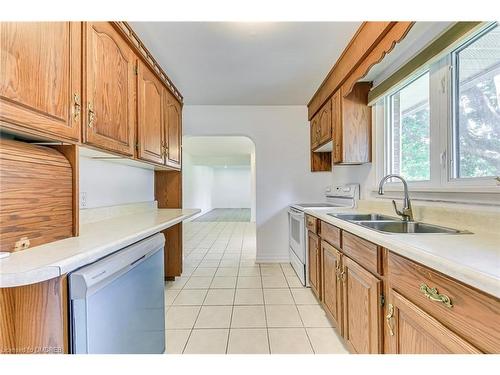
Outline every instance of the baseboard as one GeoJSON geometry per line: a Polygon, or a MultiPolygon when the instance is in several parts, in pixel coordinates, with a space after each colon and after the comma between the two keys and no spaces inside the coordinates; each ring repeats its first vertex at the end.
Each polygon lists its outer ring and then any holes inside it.
{"type": "Polygon", "coordinates": [[[290,263],[289,256],[288,254],[284,256],[257,256],[256,259],[256,263],[290,263]]]}

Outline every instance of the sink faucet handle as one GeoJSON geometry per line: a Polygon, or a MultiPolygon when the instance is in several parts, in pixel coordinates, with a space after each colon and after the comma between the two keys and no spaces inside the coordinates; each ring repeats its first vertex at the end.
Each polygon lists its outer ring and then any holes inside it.
{"type": "Polygon", "coordinates": [[[398,211],[397,205],[395,201],[396,200],[392,200],[392,203],[395,211],[397,215],[402,216],[404,216],[403,211],[402,213],[399,209],[398,211]]]}

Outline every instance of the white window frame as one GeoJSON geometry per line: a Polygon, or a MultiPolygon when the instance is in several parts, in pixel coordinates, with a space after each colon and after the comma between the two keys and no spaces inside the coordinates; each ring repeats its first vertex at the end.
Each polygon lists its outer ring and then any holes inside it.
{"type": "Polygon", "coordinates": [[[492,22],[483,27],[472,36],[463,41],[452,50],[446,57],[446,63],[448,66],[448,85],[450,94],[448,95],[449,105],[448,125],[446,130],[447,148],[446,150],[448,157],[446,168],[447,172],[445,186],[454,187],[460,186],[471,187],[486,187],[497,186],[499,181],[491,176],[485,177],[455,178],[455,165],[454,157],[456,156],[455,143],[454,139],[455,135],[457,118],[456,113],[456,101],[458,86],[458,72],[456,72],[455,65],[458,51],[459,52],[482,37],[482,36],[495,27],[496,22],[492,22]]]}
{"type": "MultiPolygon", "coordinates": [[[[473,34],[451,46],[439,56],[418,69],[406,79],[395,86],[374,104],[375,140],[377,144],[383,144],[383,151],[375,150],[373,156],[376,167],[375,174],[377,182],[390,172],[391,151],[392,151],[390,128],[391,122],[391,110],[390,99],[393,94],[408,85],[429,70],[430,136],[430,180],[420,181],[408,181],[409,188],[414,191],[429,192],[500,193],[500,182],[494,177],[460,178],[454,178],[453,168],[454,146],[453,138],[455,117],[454,110],[454,86],[455,76],[452,63],[456,53],[464,47],[481,36],[495,25],[495,21],[484,25],[473,32],[473,34]]],[[[399,181],[387,183],[387,191],[399,191],[403,189],[399,181]]]]}

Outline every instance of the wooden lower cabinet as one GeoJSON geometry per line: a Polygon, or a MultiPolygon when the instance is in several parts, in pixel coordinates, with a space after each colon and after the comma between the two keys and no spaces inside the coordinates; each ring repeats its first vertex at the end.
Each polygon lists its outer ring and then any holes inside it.
{"type": "Polygon", "coordinates": [[[339,333],[342,333],[342,286],[340,278],[340,272],[342,259],[342,255],[340,251],[336,249],[325,241],[321,241],[321,276],[322,302],[323,306],[334,326],[338,329],[339,333]]]}
{"type": "Polygon", "coordinates": [[[344,256],[341,277],[343,284],[343,335],[348,346],[351,352],[355,353],[372,354],[381,353],[382,347],[382,333],[381,326],[382,310],[380,301],[382,282],[376,277],[352,260],[344,256]]]}
{"type": "Polygon", "coordinates": [[[68,306],[67,277],[65,275],[39,283],[9,288],[0,288],[0,354],[55,354],[68,353],[69,349],[68,319],[69,315],[68,306]]]}
{"type": "Polygon", "coordinates": [[[395,354],[468,354],[481,353],[478,349],[468,342],[454,333],[437,320],[417,306],[396,292],[391,290],[391,296],[386,311],[387,337],[389,352],[395,354]]]}
{"type": "Polygon", "coordinates": [[[309,273],[309,282],[312,290],[319,300],[321,296],[321,289],[320,266],[321,262],[320,249],[320,240],[319,236],[312,232],[308,230],[308,255],[309,265],[308,269],[309,273]]]}

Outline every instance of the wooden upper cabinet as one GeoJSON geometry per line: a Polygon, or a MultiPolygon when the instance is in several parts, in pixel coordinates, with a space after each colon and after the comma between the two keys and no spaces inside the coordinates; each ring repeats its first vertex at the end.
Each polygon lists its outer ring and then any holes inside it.
{"type": "MultiPolygon", "coordinates": [[[[335,142],[342,142],[337,151],[338,155],[334,156],[338,163],[351,164],[358,164],[371,162],[371,107],[367,105],[368,101],[368,93],[371,87],[371,82],[359,82],[354,85],[352,91],[346,96],[341,96],[341,119],[342,125],[341,130],[341,134],[336,134],[335,142]]],[[[340,94],[343,95],[342,89],[340,94]]]]}
{"type": "Polygon", "coordinates": [[[332,134],[332,121],[331,102],[329,99],[323,106],[317,114],[312,118],[310,126],[311,128],[311,148],[313,150],[327,142],[331,140],[332,134]]]}
{"type": "Polygon", "coordinates": [[[181,169],[182,145],[182,114],[181,105],[168,90],[164,89],[165,95],[165,124],[164,131],[168,150],[166,158],[166,165],[171,167],[181,169]]]}
{"type": "Polygon", "coordinates": [[[343,285],[343,335],[352,353],[373,354],[381,353],[382,348],[381,341],[381,327],[380,329],[382,311],[380,303],[381,289],[381,281],[348,257],[343,256],[343,270],[341,274],[343,285]]]}
{"type": "Polygon", "coordinates": [[[467,354],[480,353],[480,351],[468,342],[454,333],[437,320],[414,304],[396,292],[391,290],[391,296],[386,311],[386,328],[389,352],[395,354],[467,354]]]}
{"type": "Polygon", "coordinates": [[[338,163],[342,162],[343,155],[342,154],[342,108],[341,91],[338,89],[332,97],[331,101],[332,115],[332,130],[333,146],[332,151],[333,163],[338,163]]]}
{"type": "Polygon", "coordinates": [[[311,149],[316,149],[319,144],[319,133],[320,129],[319,127],[318,116],[316,115],[311,119],[310,124],[310,137],[311,149]]]}
{"type": "Polygon", "coordinates": [[[320,110],[318,122],[319,122],[319,145],[326,143],[332,139],[332,113],[331,108],[332,110],[331,100],[328,100],[323,106],[320,110]]]}
{"type": "Polygon", "coordinates": [[[84,79],[86,80],[85,109],[83,132],[85,143],[107,150],[131,156],[134,154],[135,99],[136,87],[135,83],[136,55],[110,22],[87,22],[85,28],[85,70],[84,79]]]}
{"type": "Polygon", "coordinates": [[[164,133],[163,129],[164,123],[163,119],[164,95],[164,88],[154,73],[143,63],[139,61],[138,65],[137,88],[137,99],[138,117],[137,130],[138,158],[144,160],[156,163],[163,164],[166,144],[163,137],[164,133]]]}
{"type": "Polygon", "coordinates": [[[321,241],[321,262],[322,270],[321,274],[322,286],[322,297],[323,305],[327,313],[340,333],[342,334],[342,307],[341,303],[342,299],[342,287],[340,277],[342,255],[340,251],[336,249],[325,241],[321,241]]]}
{"type": "Polygon", "coordinates": [[[47,135],[69,140],[80,141],[81,109],[81,22],[0,22],[0,121],[8,128],[39,135],[47,135]]]}

